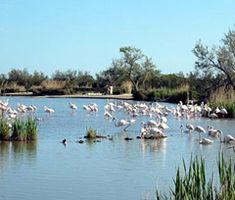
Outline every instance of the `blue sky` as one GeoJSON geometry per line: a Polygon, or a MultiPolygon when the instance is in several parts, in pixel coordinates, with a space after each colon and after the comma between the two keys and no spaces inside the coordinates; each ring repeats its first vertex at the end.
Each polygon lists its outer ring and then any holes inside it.
{"type": "Polygon", "coordinates": [[[50,76],[54,71],[58,69],[63,71],[69,69],[87,71],[94,75],[94,74],[106,69],[110,66],[112,59],[120,57],[119,48],[123,46],[134,46],[141,49],[145,55],[152,57],[156,65],[164,73],[172,73],[182,71],[186,73],[193,70],[195,58],[191,51],[200,38],[203,43],[210,46],[214,44],[219,45],[222,38],[227,31],[235,28],[235,2],[232,0],[197,0],[191,1],[183,0],[179,1],[173,0],[120,0],[116,1],[104,0],[82,0],[0,0],[0,73],[7,73],[13,68],[21,69],[26,68],[31,72],[35,70],[41,71],[50,76]]]}

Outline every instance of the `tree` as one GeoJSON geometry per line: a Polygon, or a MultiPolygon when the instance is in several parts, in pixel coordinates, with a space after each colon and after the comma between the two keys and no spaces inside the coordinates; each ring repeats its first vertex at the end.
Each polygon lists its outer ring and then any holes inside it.
{"type": "Polygon", "coordinates": [[[140,49],[133,47],[127,46],[129,47],[124,47],[120,48],[120,52],[123,54],[119,62],[124,69],[129,79],[133,85],[133,89],[135,93],[137,90],[138,92],[140,84],[143,88],[151,73],[154,73],[156,67],[152,60],[143,54],[140,49]]]}
{"type": "Polygon", "coordinates": [[[232,86],[234,90],[235,88],[235,31],[233,30],[229,30],[228,32],[222,40],[222,46],[216,47],[210,49],[199,41],[196,45],[193,50],[194,55],[197,57],[195,64],[196,69],[199,69],[205,71],[203,72],[211,73],[214,77],[222,75],[225,86],[232,86]]]}

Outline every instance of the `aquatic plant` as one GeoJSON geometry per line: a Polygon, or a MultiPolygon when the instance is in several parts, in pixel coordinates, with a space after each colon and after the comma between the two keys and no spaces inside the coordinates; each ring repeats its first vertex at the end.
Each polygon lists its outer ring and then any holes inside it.
{"type": "Polygon", "coordinates": [[[8,140],[10,136],[10,130],[11,132],[10,127],[9,125],[5,119],[1,118],[0,121],[0,140],[8,140]]]}
{"type": "Polygon", "coordinates": [[[25,126],[25,122],[19,119],[17,119],[13,122],[12,127],[12,132],[11,139],[17,141],[26,141],[27,139],[27,135],[25,126]]]}
{"type": "Polygon", "coordinates": [[[27,140],[29,141],[38,139],[37,138],[37,125],[36,120],[32,118],[27,118],[29,119],[25,122],[25,126],[27,135],[27,140]]]}
{"type": "Polygon", "coordinates": [[[156,193],[156,197],[158,200],[163,199],[187,200],[195,199],[200,200],[208,199],[215,200],[226,200],[235,199],[235,169],[232,165],[231,160],[230,160],[229,164],[226,164],[223,155],[219,157],[218,166],[218,170],[220,181],[218,186],[213,184],[213,176],[207,181],[205,170],[205,161],[201,158],[196,157],[193,161],[191,158],[188,170],[186,167],[185,161],[183,161],[183,174],[178,167],[174,181],[174,189],[171,188],[169,197],[166,195],[161,195],[158,189],[156,193]]]}
{"type": "Polygon", "coordinates": [[[97,136],[97,130],[93,128],[88,128],[86,132],[86,136],[84,136],[88,139],[95,139],[97,136]]]}

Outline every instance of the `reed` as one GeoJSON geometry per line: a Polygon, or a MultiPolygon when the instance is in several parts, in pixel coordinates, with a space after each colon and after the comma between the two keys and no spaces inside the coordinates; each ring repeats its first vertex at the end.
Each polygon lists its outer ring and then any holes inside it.
{"type": "Polygon", "coordinates": [[[170,196],[160,194],[158,189],[156,193],[156,198],[159,200],[164,199],[187,200],[195,199],[200,200],[208,199],[213,200],[228,200],[235,199],[235,169],[232,165],[231,161],[227,164],[222,154],[219,156],[218,167],[219,185],[213,184],[213,176],[207,181],[205,170],[205,161],[201,158],[196,157],[193,161],[191,158],[188,170],[184,161],[183,162],[183,174],[178,167],[174,181],[174,189],[170,188],[170,196]]]}
{"type": "Polygon", "coordinates": [[[10,134],[10,127],[6,120],[2,118],[0,120],[0,140],[9,140],[10,134]]]}
{"type": "Polygon", "coordinates": [[[32,118],[27,118],[29,119],[25,122],[25,126],[27,135],[27,141],[29,141],[36,140],[37,138],[37,125],[36,120],[32,118]]]}
{"type": "Polygon", "coordinates": [[[27,139],[27,135],[25,126],[25,122],[19,119],[17,119],[13,122],[12,127],[12,132],[11,139],[17,141],[26,141],[27,139]]]}
{"type": "Polygon", "coordinates": [[[84,136],[88,139],[95,139],[97,136],[97,130],[93,128],[88,128],[86,132],[86,136],[84,136]]]}
{"type": "Polygon", "coordinates": [[[234,92],[233,88],[228,88],[222,87],[218,89],[215,92],[210,95],[209,101],[210,105],[212,108],[221,107],[225,108],[228,112],[228,115],[225,117],[234,118],[235,118],[235,90],[234,92]]]}

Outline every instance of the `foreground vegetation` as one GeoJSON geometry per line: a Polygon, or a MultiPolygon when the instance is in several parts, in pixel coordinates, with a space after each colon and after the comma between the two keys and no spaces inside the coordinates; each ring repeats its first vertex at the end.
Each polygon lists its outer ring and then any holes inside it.
{"type": "Polygon", "coordinates": [[[11,125],[6,119],[2,118],[0,120],[0,140],[9,141],[29,141],[36,140],[37,138],[37,125],[35,120],[31,118],[29,118],[25,121],[18,119],[16,119],[11,125]]]}
{"type": "Polygon", "coordinates": [[[164,199],[187,200],[191,200],[195,199],[200,200],[208,199],[213,200],[228,200],[235,199],[235,165],[232,164],[231,161],[226,165],[223,155],[219,157],[218,166],[218,170],[219,182],[217,185],[214,181],[213,176],[208,180],[206,176],[205,166],[205,162],[201,157],[200,159],[196,157],[194,160],[191,159],[188,170],[184,161],[183,162],[183,174],[178,167],[174,181],[174,188],[170,189],[170,195],[161,195],[158,189],[157,194],[157,200],[164,199]]]}

